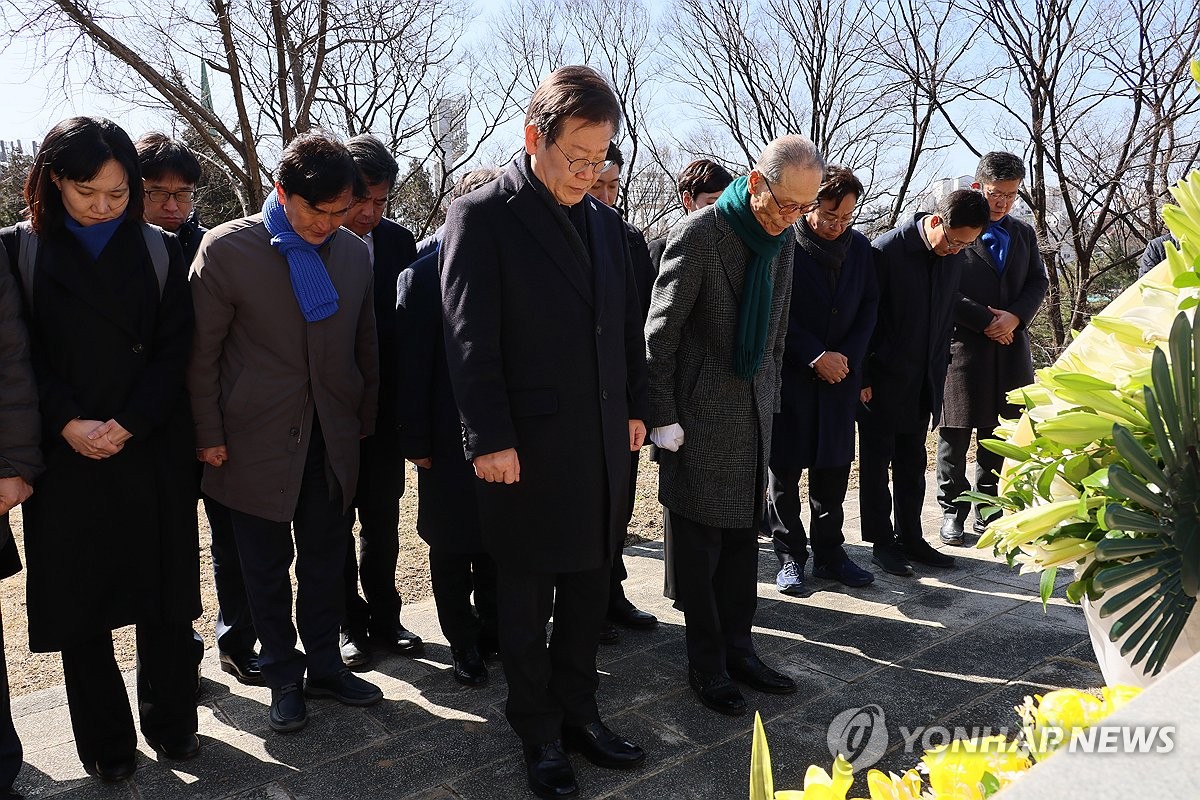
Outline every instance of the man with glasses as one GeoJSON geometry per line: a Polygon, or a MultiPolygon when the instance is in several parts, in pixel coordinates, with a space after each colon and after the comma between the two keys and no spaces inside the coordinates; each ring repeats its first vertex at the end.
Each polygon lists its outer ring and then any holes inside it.
{"type": "Polygon", "coordinates": [[[873,561],[889,574],[912,575],[911,561],[939,568],[953,567],[954,559],[930,546],[923,537],[920,520],[925,495],[926,441],[931,425],[941,418],[942,393],[949,355],[949,338],[965,250],[976,241],[989,221],[988,203],[978,191],[963,189],[947,194],[932,214],[920,213],[874,240],[880,297],[876,326],[869,346],[858,417],[861,527],[863,539],[873,544],[873,561]]]}
{"type": "MultiPolygon", "coordinates": [[[[1033,367],[1027,326],[1047,293],[1048,281],[1033,228],[1010,215],[1026,170],[1019,156],[1005,152],[988,152],[978,164],[975,187],[983,193],[990,211],[988,227],[965,255],[951,341],[951,360],[947,374],[938,446],[938,498],[944,514],[939,537],[949,546],[964,543],[964,524],[973,504],[957,499],[972,486],[967,477],[967,454],[974,431],[976,443],[992,437],[999,417],[1014,418],[1020,410],[1006,400],[1008,391],[1033,382],[1033,367]]],[[[1003,457],[976,446],[975,490],[995,496],[1003,457]]],[[[977,504],[972,528],[977,535],[987,527],[977,504]]]]}
{"type": "Polygon", "coordinates": [[[848,168],[830,166],[817,195],[819,207],[797,221],[793,268],[793,298],[789,313],[782,374],[782,411],[774,417],[764,532],[772,538],[780,568],[775,582],[779,592],[801,594],[809,540],[802,522],[799,483],[805,470],[808,474],[811,541],[814,563],[813,576],[860,588],[873,582],[875,576],[852,561],[843,548],[843,505],[854,455],[854,420],[862,376],[862,365],[875,321],[878,299],[874,260],[869,239],[850,228],[864,187],[848,168]]]}
{"type": "Polygon", "coordinates": [[[733,680],[763,692],[782,694],[796,691],[793,679],[767,666],[757,655],[750,636],[757,600],[758,528],[763,516],[773,415],[780,411],[781,374],[792,284],[793,226],[801,215],[813,210],[826,164],[813,143],[803,136],[784,136],[767,145],[750,174],[733,181],[713,206],[691,214],[671,231],[654,287],[646,330],[653,442],[660,448],[659,498],[667,512],[667,581],[685,618],[690,687],[705,706],[724,715],[742,715],[748,704],[733,680]]]}
{"type": "Polygon", "coordinates": [[[604,726],[594,697],[599,684],[594,662],[607,605],[612,556],[622,535],[628,508],[630,452],[640,449],[645,435],[646,389],[641,317],[624,226],[618,215],[586,193],[611,164],[606,153],[621,121],[621,110],[609,85],[591,68],[571,65],[555,71],[536,88],[525,116],[524,151],[497,180],[455,201],[449,208],[441,252],[442,299],[448,370],[461,417],[465,457],[473,461],[483,543],[496,562],[500,645],[508,686],[506,717],[522,742],[529,786],[540,797],[566,797],[579,790],[564,745],[604,768],[630,768],[644,761],[644,750],[604,726]],[[547,645],[545,624],[553,616],[553,632],[547,645]]]}
{"type": "Polygon", "coordinates": [[[381,690],[351,673],[343,664],[338,639],[344,608],[343,578],[349,510],[358,486],[361,439],[374,433],[379,379],[371,263],[366,243],[340,225],[366,186],[346,145],[325,133],[299,135],[287,145],[261,214],[219,225],[206,234],[192,266],[191,281],[196,323],[187,381],[196,427],[197,457],[205,463],[202,490],[230,510],[252,616],[262,646],[258,665],[273,695],[267,722],[278,733],[300,730],[307,722],[305,697],[330,697],[347,705],[366,706],[382,699],[381,690]],[[292,584],[289,570],[294,558],[297,590],[296,625],[292,620],[292,584]],[[297,627],[305,652],[296,649],[297,627]]]}
{"type": "MultiPolygon", "coordinates": [[[[229,510],[212,498],[201,495],[211,534],[211,551],[214,581],[218,604],[215,632],[221,669],[243,684],[262,685],[262,677],[255,648],[257,637],[251,616],[229,510]]],[[[195,209],[196,188],[202,176],[201,165],[195,153],[183,143],[153,131],[141,137],[135,144],[142,173],[145,197],[144,220],[177,235],[183,250],[185,263],[190,265],[207,229],[202,226],[195,209]]],[[[201,658],[203,654],[203,642],[196,633],[201,658]]]]}

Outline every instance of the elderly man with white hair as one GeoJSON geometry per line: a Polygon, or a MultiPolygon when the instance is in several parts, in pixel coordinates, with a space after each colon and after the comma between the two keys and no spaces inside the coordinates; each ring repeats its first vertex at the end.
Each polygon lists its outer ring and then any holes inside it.
{"type": "Polygon", "coordinates": [[[792,679],[767,666],[756,655],[750,636],[757,598],[757,526],[763,511],[773,414],[780,410],[780,378],[791,293],[794,223],[814,207],[826,164],[812,141],[796,135],[777,138],[766,147],[751,173],[732,182],[714,205],[687,216],[669,235],[654,288],[646,332],[653,440],[661,450],[659,496],[668,513],[668,581],[685,616],[690,685],[707,707],[730,716],[745,713],[746,702],[733,680],[771,694],[796,691],[792,679]]]}

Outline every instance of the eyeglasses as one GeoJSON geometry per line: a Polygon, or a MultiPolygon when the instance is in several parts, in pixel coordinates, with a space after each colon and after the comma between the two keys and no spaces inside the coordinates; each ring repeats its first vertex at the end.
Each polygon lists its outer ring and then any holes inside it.
{"type": "Polygon", "coordinates": [[[585,158],[571,159],[562,149],[557,142],[552,142],[555,146],[568,162],[567,166],[569,171],[576,175],[581,175],[588,172],[590,168],[594,175],[598,175],[604,172],[612,166],[615,162],[611,160],[603,160],[594,162],[585,158]]]}
{"type": "Polygon", "coordinates": [[[984,190],[985,196],[990,200],[996,200],[1008,202],[1014,201],[1017,197],[1020,191],[1006,192],[998,192],[990,188],[984,190]]]}
{"type": "Polygon", "coordinates": [[[151,202],[158,203],[165,203],[172,198],[179,204],[188,204],[193,202],[196,194],[196,190],[181,190],[173,192],[169,192],[164,190],[145,190],[144,194],[151,202]]]}
{"type": "Polygon", "coordinates": [[[942,229],[945,242],[951,249],[958,250],[964,249],[974,244],[974,241],[962,242],[957,240],[950,236],[944,220],[940,220],[939,225],[942,229]]]}
{"type": "Polygon", "coordinates": [[[781,204],[776,196],[775,196],[769,180],[763,175],[763,180],[773,200],[782,214],[787,215],[808,213],[819,207],[819,202],[816,200],[806,204],[789,203],[789,204],[781,204]]]}
{"type": "Polygon", "coordinates": [[[852,214],[839,217],[824,211],[817,212],[818,221],[823,225],[830,228],[843,227],[848,227],[853,225],[856,215],[852,214]]]}

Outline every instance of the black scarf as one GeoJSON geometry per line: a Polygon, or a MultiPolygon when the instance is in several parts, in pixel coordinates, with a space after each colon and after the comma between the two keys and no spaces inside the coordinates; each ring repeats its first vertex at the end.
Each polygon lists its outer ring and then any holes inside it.
{"type": "Polygon", "coordinates": [[[581,261],[582,265],[590,271],[592,265],[588,248],[587,216],[582,200],[574,206],[566,207],[558,202],[543,183],[533,172],[529,154],[517,159],[518,167],[528,182],[550,210],[553,217],[558,224],[572,249],[581,261]]]}
{"type": "Polygon", "coordinates": [[[831,288],[835,289],[852,239],[852,228],[848,228],[834,240],[828,240],[821,237],[812,230],[806,217],[801,217],[796,226],[798,230],[797,245],[819,265],[828,271],[831,288]]]}

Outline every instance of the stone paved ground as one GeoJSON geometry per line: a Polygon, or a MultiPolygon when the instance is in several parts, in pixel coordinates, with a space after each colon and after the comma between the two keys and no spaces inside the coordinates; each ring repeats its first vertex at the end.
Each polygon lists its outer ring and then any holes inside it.
{"type": "MultiPolygon", "coordinates": [[[[832,719],[846,709],[876,704],[883,709],[891,747],[876,766],[896,771],[915,764],[920,753],[904,753],[900,729],[926,725],[1016,727],[1013,709],[1026,695],[1059,687],[1087,688],[1102,685],[1079,609],[1056,600],[1045,615],[1036,596],[1036,576],[1022,577],[984,553],[954,547],[960,565],[952,571],[918,567],[915,579],[878,574],[875,585],[858,591],[810,578],[811,595],[801,598],[784,597],[774,590],[774,560],[763,542],[755,638],[761,656],[796,679],[800,691],[782,698],[746,690],[748,701],[764,716],[778,788],[800,788],[808,764],[830,765],[827,732],[832,719]]],[[[16,699],[12,713],[25,746],[25,765],[16,786],[30,798],[205,798],[341,800],[372,798],[435,800],[528,797],[517,742],[502,715],[505,690],[502,671],[494,664],[491,684],[479,689],[461,689],[449,676],[449,654],[430,600],[406,607],[405,624],[427,637],[426,654],[419,660],[385,657],[366,676],[383,687],[385,700],[370,709],[343,708],[331,701],[310,701],[310,725],[301,733],[282,737],[267,729],[268,689],[240,686],[218,670],[214,651],[206,654],[200,715],[201,755],[191,763],[162,763],[142,741],[136,777],[123,785],[105,786],[87,777],[76,758],[63,689],[60,685],[16,699]]],[[[662,543],[650,542],[627,549],[628,594],[638,605],[659,615],[661,624],[651,632],[623,632],[621,644],[600,649],[600,708],[610,726],[647,747],[647,764],[631,773],[600,770],[575,757],[582,796],[588,798],[746,798],[752,715],[730,719],[704,709],[687,688],[682,617],[662,596],[662,543]]],[[[869,553],[852,532],[848,550],[861,565],[869,566],[869,553]]],[[[937,508],[927,504],[927,532],[936,538],[937,508]]],[[[847,507],[847,531],[857,531],[857,507],[847,507]]],[[[865,778],[860,774],[855,790],[865,796],[865,778]]]]}

